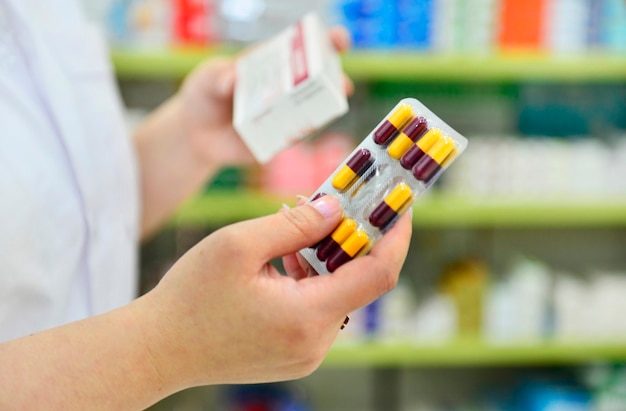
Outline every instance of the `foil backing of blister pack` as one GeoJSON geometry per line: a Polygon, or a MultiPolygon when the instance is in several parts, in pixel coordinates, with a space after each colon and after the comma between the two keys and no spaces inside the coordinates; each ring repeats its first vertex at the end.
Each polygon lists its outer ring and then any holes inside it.
{"type": "Polygon", "coordinates": [[[414,203],[464,151],[468,141],[415,98],[405,98],[400,101],[378,124],[307,201],[311,201],[323,195],[331,195],[338,199],[344,212],[344,219],[331,234],[313,247],[302,249],[300,253],[320,275],[332,272],[344,263],[367,253],[374,245],[414,203]]]}

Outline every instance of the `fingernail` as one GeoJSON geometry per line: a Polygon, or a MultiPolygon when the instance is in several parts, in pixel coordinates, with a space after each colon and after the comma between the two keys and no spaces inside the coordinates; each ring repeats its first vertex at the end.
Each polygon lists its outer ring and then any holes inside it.
{"type": "Polygon", "coordinates": [[[330,217],[340,212],[340,208],[339,203],[334,197],[328,195],[320,198],[310,203],[311,207],[312,206],[325,217],[330,217]]]}

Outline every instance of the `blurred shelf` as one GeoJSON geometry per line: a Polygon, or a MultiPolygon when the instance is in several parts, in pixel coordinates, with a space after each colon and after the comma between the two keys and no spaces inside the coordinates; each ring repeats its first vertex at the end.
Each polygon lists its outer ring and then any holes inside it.
{"type": "Polygon", "coordinates": [[[400,344],[366,343],[344,343],[340,341],[330,351],[323,363],[323,367],[362,367],[443,366],[538,366],[571,365],[593,362],[626,362],[626,340],[623,344],[615,343],[600,344],[591,342],[584,343],[564,342],[550,342],[504,345],[490,345],[483,342],[459,342],[437,345],[419,345],[407,343],[400,344]]]}
{"type": "Polygon", "coordinates": [[[160,79],[179,79],[183,77],[192,69],[206,58],[227,55],[232,55],[235,51],[214,47],[216,48],[198,49],[153,50],[131,49],[115,49],[111,51],[111,57],[117,76],[121,78],[160,79]]]}
{"type": "MultiPolygon", "coordinates": [[[[403,51],[371,51],[355,50],[343,56],[343,68],[354,80],[384,80],[397,81],[420,80],[475,81],[561,81],[565,82],[594,81],[626,81],[626,55],[593,54],[564,56],[551,56],[540,54],[474,56],[403,51]]],[[[117,75],[121,78],[181,78],[202,60],[208,57],[223,55],[233,55],[237,50],[215,47],[199,50],[113,50],[111,56],[117,75]]]]}
{"type": "MultiPolygon", "coordinates": [[[[626,227],[626,198],[615,200],[577,200],[573,199],[543,200],[521,199],[517,200],[469,199],[440,194],[433,191],[429,192],[414,204],[413,223],[415,227],[434,228],[461,227],[564,228],[587,227],[626,227]]],[[[207,193],[191,200],[184,204],[175,216],[173,223],[180,226],[218,226],[274,213],[285,203],[291,206],[295,205],[295,198],[282,198],[250,190],[230,191],[224,190],[207,193]]]]}
{"type": "Polygon", "coordinates": [[[378,80],[440,80],[469,82],[512,81],[560,81],[565,82],[626,80],[626,56],[608,55],[551,56],[545,55],[487,55],[483,56],[424,54],[405,52],[354,52],[344,58],[344,69],[353,79],[378,80]]]}

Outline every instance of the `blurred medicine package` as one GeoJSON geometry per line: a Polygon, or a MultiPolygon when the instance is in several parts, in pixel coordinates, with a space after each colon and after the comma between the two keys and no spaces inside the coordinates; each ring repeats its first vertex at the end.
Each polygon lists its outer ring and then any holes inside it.
{"type": "Polygon", "coordinates": [[[239,58],[236,68],[237,81],[235,86],[233,123],[235,128],[260,163],[266,162],[293,143],[311,134],[348,111],[348,104],[344,89],[343,74],[339,55],[333,46],[324,26],[316,13],[309,13],[296,23],[265,42],[253,46],[239,58]]]}

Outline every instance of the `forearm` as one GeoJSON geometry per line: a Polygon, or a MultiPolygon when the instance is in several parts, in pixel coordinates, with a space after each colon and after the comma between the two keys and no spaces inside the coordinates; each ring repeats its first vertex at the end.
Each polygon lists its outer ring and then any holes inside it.
{"type": "Polygon", "coordinates": [[[106,314],[11,341],[0,345],[0,363],[2,367],[0,374],[0,410],[50,409],[77,410],[95,409],[102,410],[133,410],[144,409],[169,393],[152,362],[141,328],[151,312],[139,304],[134,303],[121,309],[106,314]]]}
{"type": "Polygon", "coordinates": [[[166,102],[153,113],[148,118],[137,130],[135,137],[135,143],[139,164],[142,202],[142,217],[141,222],[142,234],[144,238],[152,233],[168,219],[179,204],[198,190],[217,169],[216,165],[209,164],[198,153],[194,153],[183,128],[185,122],[182,116],[179,99],[175,96],[166,102]]]}

